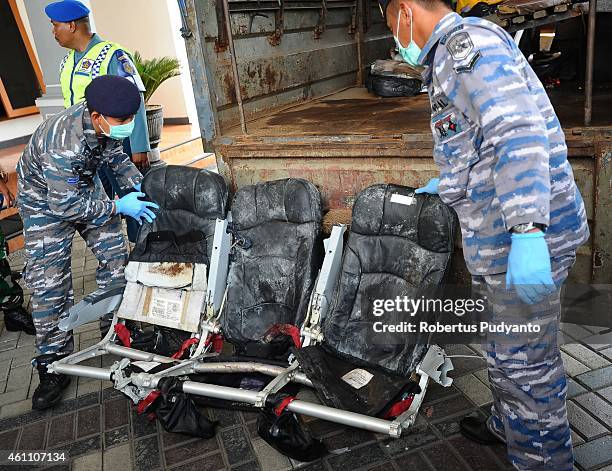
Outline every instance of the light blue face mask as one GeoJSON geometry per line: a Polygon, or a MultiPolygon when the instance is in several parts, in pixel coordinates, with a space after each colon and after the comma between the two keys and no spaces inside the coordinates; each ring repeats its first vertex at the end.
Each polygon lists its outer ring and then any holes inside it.
{"type": "Polygon", "coordinates": [[[398,49],[398,51],[406,63],[412,66],[419,66],[418,59],[421,53],[421,50],[418,46],[413,40],[413,30],[412,11],[409,7],[411,21],[410,30],[410,42],[406,48],[402,46],[399,40],[399,30],[401,15],[401,11],[398,11],[398,18],[396,30],[396,35],[394,35],[394,39],[398,49]]]}
{"type": "Polygon", "coordinates": [[[109,127],[110,130],[108,134],[102,130],[103,134],[112,139],[119,140],[123,140],[131,135],[134,129],[135,125],[135,117],[128,123],[120,125],[112,125],[108,122],[104,116],[101,116],[109,127]]]}

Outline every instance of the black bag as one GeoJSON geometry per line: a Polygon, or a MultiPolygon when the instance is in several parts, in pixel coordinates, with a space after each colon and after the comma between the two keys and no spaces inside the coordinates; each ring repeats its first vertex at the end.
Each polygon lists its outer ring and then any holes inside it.
{"type": "Polygon", "coordinates": [[[302,462],[309,462],[320,458],[327,453],[327,448],[321,441],[313,437],[309,431],[295,414],[288,411],[283,407],[283,403],[289,397],[285,395],[279,395],[268,401],[270,405],[262,410],[259,416],[257,424],[258,434],[271,446],[289,458],[302,462]]]}
{"type": "Polygon", "coordinates": [[[178,378],[164,378],[160,381],[159,388],[161,393],[157,400],[151,405],[151,409],[155,414],[161,424],[167,432],[184,434],[207,439],[214,437],[215,433],[216,421],[211,421],[202,415],[191,398],[186,393],[182,392],[182,388],[181,383],[178,378]]]}

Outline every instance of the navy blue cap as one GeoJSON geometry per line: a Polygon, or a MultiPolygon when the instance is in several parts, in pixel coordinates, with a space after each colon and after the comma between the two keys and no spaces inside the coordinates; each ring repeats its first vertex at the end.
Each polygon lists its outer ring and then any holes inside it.
{"type": "Polygon", "coordinates": [[[51,3],[45,7],[45,12],[50,19],[59,22],[69,22],[88,16],[90,11],[84,4],[76,0],[64,0],[52,3],[51,3]]]}
{"type": "Polygon", "coordinates": [[[138,87],[132,83],[129,79],[123,77],[112,75],[104,75],[94,79],[85,89],[85,97],[90,111],[96,111],[105,116],[122,119],[136,114],[141,104],[141,97],[138,87]]]}
{"type": "Polygon", "coordinates": [[[391,0],[378,0],[379,6],[384,19],[385,18],[386,20],[386,10],[391,0]]]}

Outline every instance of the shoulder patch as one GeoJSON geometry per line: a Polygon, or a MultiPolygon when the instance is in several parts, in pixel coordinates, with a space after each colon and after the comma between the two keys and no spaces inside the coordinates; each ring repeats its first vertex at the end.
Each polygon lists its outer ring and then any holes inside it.
{"type": "Polygon", "coordinates": [[[452,58],[456,60],[465,60],[475,47],[470,37],[468,32],[463,31],[452,36],[447,42],[446,47],[452,58]]]}
{"type": "Polygon", "coordinates": [[[119,54],[117,55],[117,59],[120,63],[121,66],[126,74],[131,75],[135,75],[136,71],[135,67],[133,63],[130,59],[123,51],[119,51],[119,54]]]}
{"type": "Polygon", "coordinates": [[[477,52],[473,53],[469,59],[463,63],[454,67],[455,72],[460,73],[467,73],[471,72],[479,59],[482,55],[480,51],[475,51],[477,52]]]}

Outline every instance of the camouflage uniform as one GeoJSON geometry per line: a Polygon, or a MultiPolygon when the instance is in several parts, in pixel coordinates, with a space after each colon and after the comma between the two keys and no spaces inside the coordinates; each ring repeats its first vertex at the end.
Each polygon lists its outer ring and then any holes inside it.
{"type": "MultiPolygon", "coordinates": [[[[517,224],[532,222],[547,225],[546,240],[553,264],[553,275],[559,285],[564,281],[578,248],[589,236],[584,204],[575,184],[562,129],[544,89],[511,37],[501,27],[480,18],[464,18],[450,12],[439,22],[422,51],[419,62],[426,66],[423,77],[428,89],[432,109],[431,127],[434,138],[434,159],[440,170],[439,194],[442,200],[456,209],[461,225],[464,257],[476,285],[484,283],[490,289],[504,282],[511,242],[510,229],[517,224]]],[[[502,354],[494,343],[488,351],[492,391],[495,398],[494,417],[504,420],[498,431],[502,429],[508,444],[509,458],[518,469],[571,469],[571,442],[565,407],[566,385],[556,340],[552,340],[543,352],[528,345],[516,345],[502,354]]],[[[550,312],[533,314],[549,319],[552,326],[559,323],[560,307],[558,297],[550,312]]]]}
{"type": "Polygon", "coordinates": [[[58,325],[60,318],[66,315],[73,302],[71,267],[71,247],[74,234],[78,231],[99,261],[96,277],[99,291],[124,284],[123,270],[128,258],[119,215],[113,214],[113,204],[107,196],[97,175],[97,168],[104,163],[110,166],[123,188],[128,189],[141,182],[142,176],[123,151],[121,142],[109,139],[99,140],[94,131],[86,104],[80,103],[47,120],[35,131],[18,164],[18,207],[24,223],[26,258],[25,281],[33,291],[32,302],[34,321],[37,333],[36,343],[39,354],[66,353],[73,351],[72,333],[59,331],[58,325]]]}

